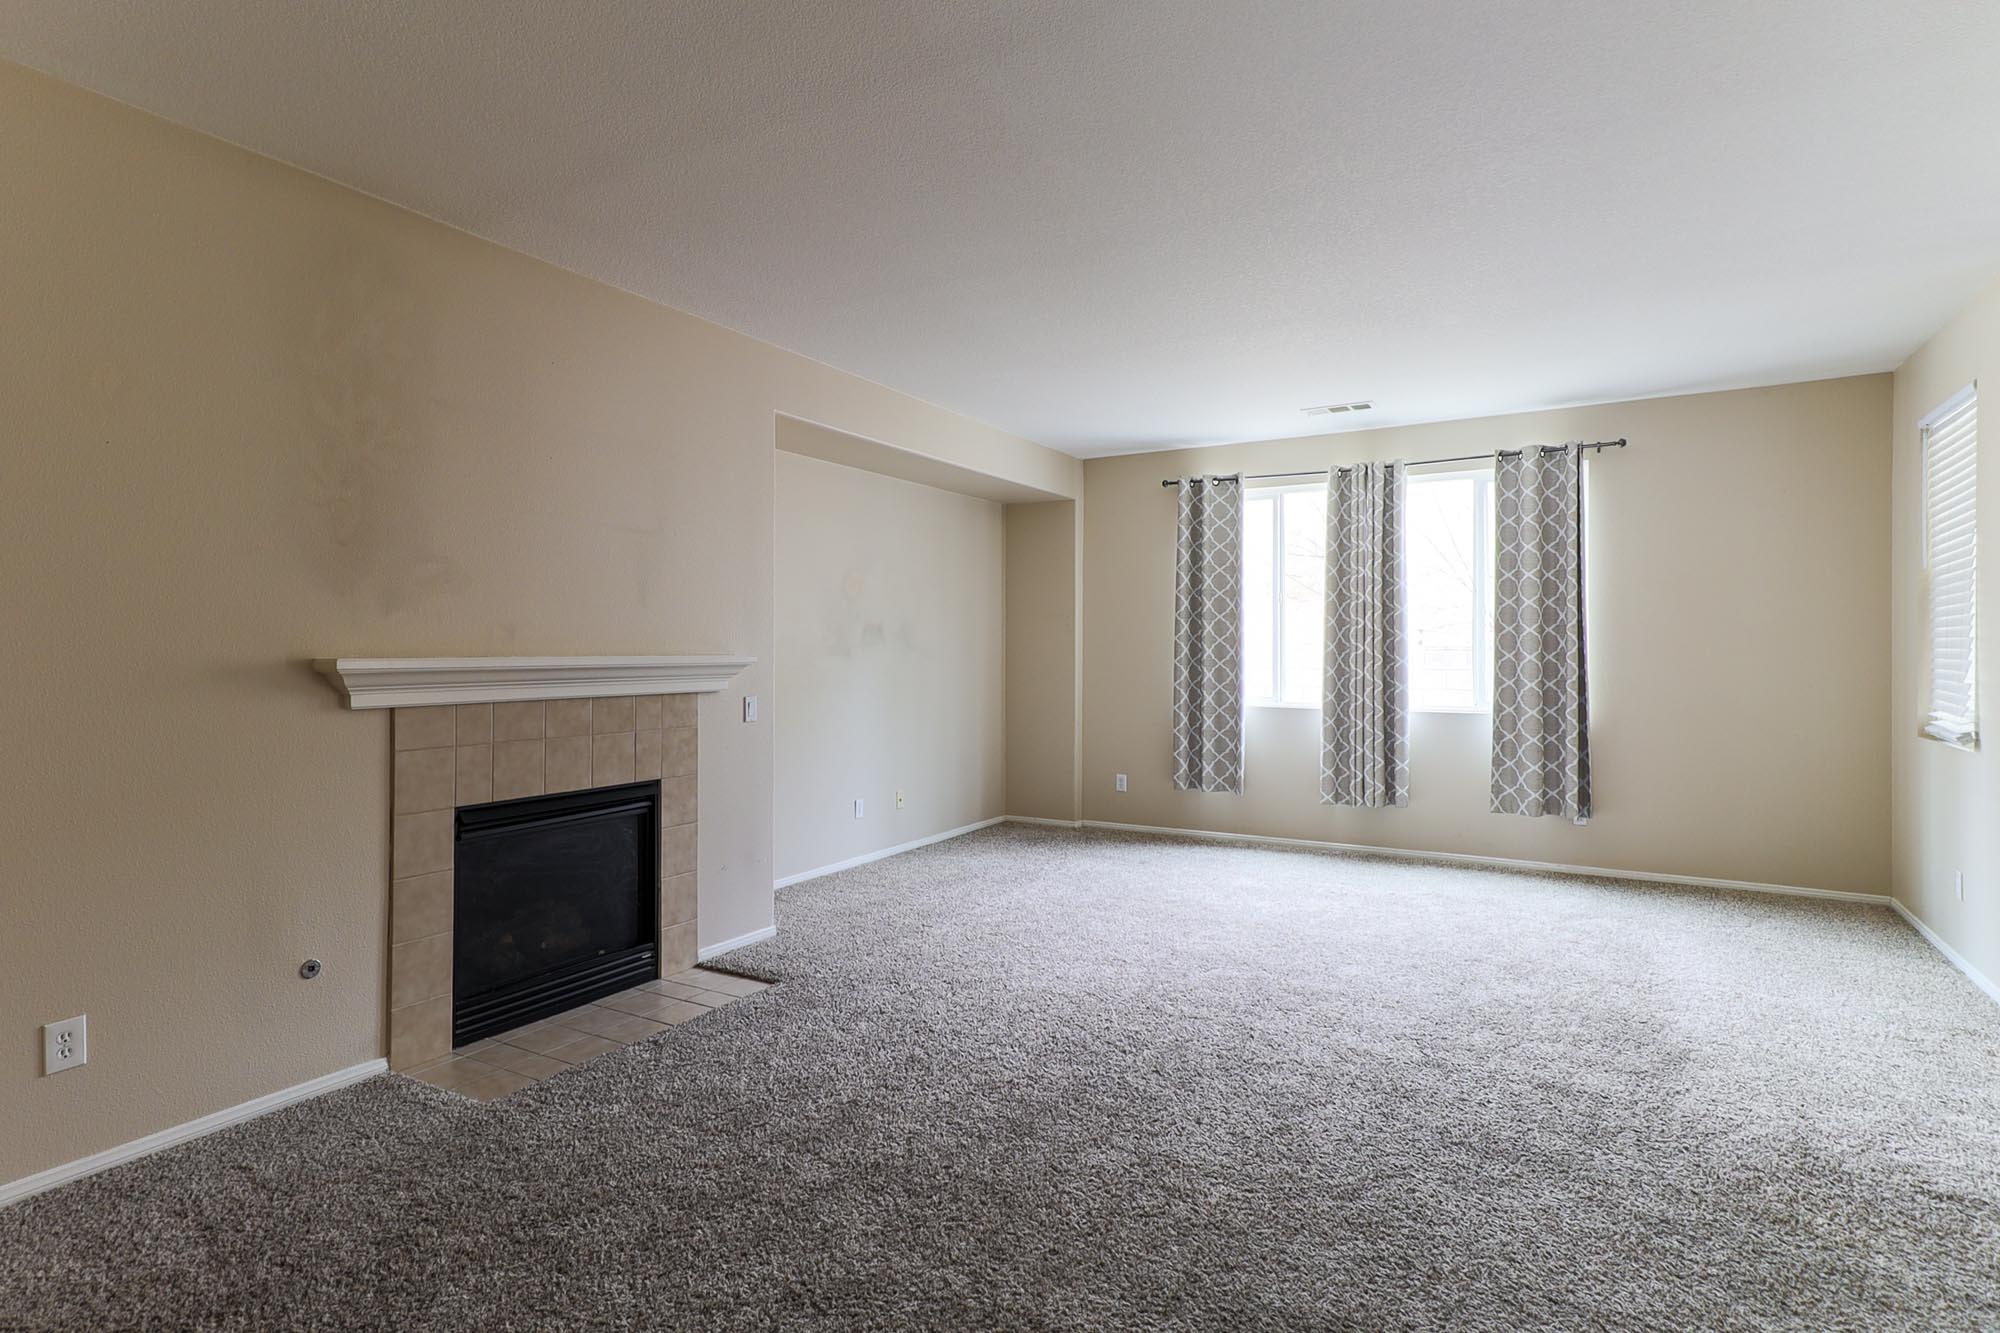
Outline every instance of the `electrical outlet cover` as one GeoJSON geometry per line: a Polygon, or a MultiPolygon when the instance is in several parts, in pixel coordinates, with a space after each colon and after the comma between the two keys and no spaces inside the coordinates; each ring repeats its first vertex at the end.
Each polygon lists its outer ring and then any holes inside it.
{"type": "Polygon", "coordinates": [[[87,1015],[80,1015],[70,1019],[44,1026],[45,1075],[87,1064],[87,1015]]]}

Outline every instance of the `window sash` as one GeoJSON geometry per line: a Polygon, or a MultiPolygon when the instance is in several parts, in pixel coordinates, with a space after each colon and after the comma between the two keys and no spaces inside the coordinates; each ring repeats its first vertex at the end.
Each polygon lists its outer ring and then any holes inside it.
{"type": "MultiPolygon", "coordinates": [[[[1272,509],[1268,547],[1259,553],[1246,550],[1246,559],[1254,556],[1262,561],[1269,572],[1269,652],[1272,694],[1262,695],[1251,693],[1249,672],[1245,673],[1245,701],[1248,706],[1318,710],[1320,706],[1320,668],[1323,658],[1317,651],[1311,656],[1309,699],[1287,699],[1286,652],[1285,553],[1287,549],[1286,495],[1324,492],[1324,483],[1257,486],[1246,490],[1246,505],[1268,503],[1272,509]]],[[[1308,616],[1317,644],[1322,636],[1324,612],[1323,602],[1308,616]]]]}
{"type": "MultiPolygon", "coordinates": [[[[1443,703],[1434,696],[1426,698],[1418,685],[1415,668],[1418,649],[1414,606],[1405,606],[1411,617],[1410,651],[1412,668],[1411,692],[1412,710],[1418,712],[1484,714],[1491,711],[1493,579],[1493,535],[1492,530],[1493,474],[1490,467],[1412,473],[1407,480],[1411,493],[1427,482],[1471,481],[1473,487],[1470,547],[1474,601],[1472,657],[1474,680],[1471,703],[1443,703]]],[[[1414,587],[1414,557],[1406,563],[1406,602],[1414,587]]]]}

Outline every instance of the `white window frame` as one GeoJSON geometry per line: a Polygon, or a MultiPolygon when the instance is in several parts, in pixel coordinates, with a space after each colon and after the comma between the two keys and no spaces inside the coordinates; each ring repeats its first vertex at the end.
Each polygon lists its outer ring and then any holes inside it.
{"type": "Polygon", "coordinates": [[[1919,736],[1955,749],[1977,751],[1979,743],[1979,705],[1978,601],[1977,520],[1979,509],[1978,445],[1976,416],[1973,437],[1972,494],[1974,533],[1971,616],[1969,643],[1971,678],[1967,723],[1970,732],[1963,736],[1947,736],[1934,729],[1934,685],[1937,645],[1932,626],[1931,579],[1933,529],[1930,508],[1931,429],[1970,404],[1977,408],[1977,384],[1976,380],[1928,412],[1918,423],[1919,507],[1920,566],[1924,574],[1923,621],[1924,691],[1919,736]]]}
{"type": "MultiPolygon", "coordinates": [[[[1472,542],[1475,559],[1484,565],[1483,577],[1475,577],[1475,643],[1476,701],[1471,705],[1420,704],[1416,701],[1414,683],[1411,690],[1412,712],[1447,714],[1489,714],[1492,706],[1493,662],[1493,586],[1495,558],[1492,529],[1494,471],[1490,465],[1482,467],[1413,471],[1406,476],[1410,487],[1429,481],[1468,479],[1477,483],[1472,542]]],[[[1415,651],[1413,627],[1410,648],[1415,651]]]]}
{"type": "MultiPolygon", "coordinates": [[[[1282,696],[1283,688],[1282,672],[1284,639],[1282,556],[1284,549],[1284,495],[1290,493],[1325,492],[1325,482],[1256,484],[1245,487],[1245,501],[1274,497],[1273,545],[1270,555],[1273,566],[1272,592],[1273,660],[1274,684],[1282,696]]],[[[1322,704],[1316,699],[1311,702],[1291,702],[1278,698],[1261,698],[1249,696],[1246,685],[1245,701],[1246,707],[1313,711],[1318,713],[1322,704]]],[[[1322,648],[1324,627],[1322,611],[1321,620],[1322,648]]]]}

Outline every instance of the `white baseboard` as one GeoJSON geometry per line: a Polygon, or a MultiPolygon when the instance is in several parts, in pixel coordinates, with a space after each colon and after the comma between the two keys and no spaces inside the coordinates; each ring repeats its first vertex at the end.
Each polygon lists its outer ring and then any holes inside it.
{"type": "Polygon", "coordinates": [[[1498,869],[1525,870],[1548,874],[1674,884],[1796,896],[1887,906],[1893,901],[1888,895],[1662,873],[1606,868],[1457,853],[1396,848],[1338,842],[1085,820],[1081,827],[1216,841],[1295,847],[1388,858],[1498,869]]]}
{"type": "Polygon", "coordinates": [[[777,932],[775,924],[718,943],[702,947],[698,951],[698,962],[705,962],[739,948],[773,938],[777,932]]]}
{"type": "Polygon", "coordinates": [[[1900,902],[1892,899],[1891,904],[1896,912],[1954,967],[1996,1003],[2000,1003],[2000,986],[1981,972],[1947,943],[1922,920],[1900,902]]]}
{"type": "Polygon", "coordinates": [[[1002,823],[1007,817],[997,816],[991,818],[861,855],[775,880],[774,889],[783,889],[799,883],[869,863],[921,847],[957,837],[1002,823]]]}
{"type": "Polygon", "coordinates": [[[378,1058],[280,1090],[0,1186],[0,1206],[5,1206],[55,1187],[202,1136],[387,1071],[387,1059],[378,1058]]]}
{"type": "Polygon", "coordinates": [[[1083,826],[1081,821],[1056,819],[1041,817],[1011,815],[1004,817],[1007,823],[1075,829],[1083,826]]]}

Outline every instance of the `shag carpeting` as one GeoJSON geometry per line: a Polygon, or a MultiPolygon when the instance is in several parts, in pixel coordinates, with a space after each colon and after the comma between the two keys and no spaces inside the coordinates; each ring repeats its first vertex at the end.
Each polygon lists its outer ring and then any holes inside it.
{"type": "Polygon", "coordinates": [[[2000,1326],[2000,1012],[1886,909],[1809,900],[1576,880],[1187,841],[1001,827],[784,891],[778,938],[727,960],[777,988],[488,1106],[388,1075],[0,1210],[0,1326],[8,1329],[453,1330],[877,1328],[1136,1329],[1676,1328],[1965,1329],[2000,1326]]]}

